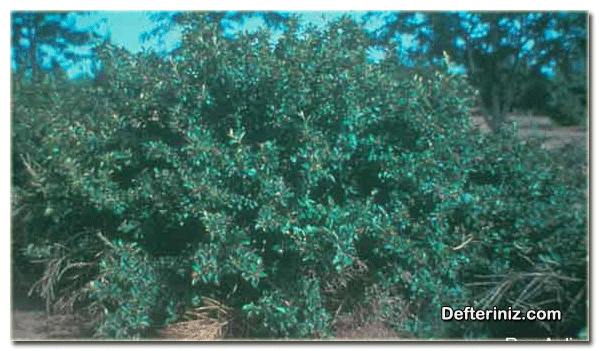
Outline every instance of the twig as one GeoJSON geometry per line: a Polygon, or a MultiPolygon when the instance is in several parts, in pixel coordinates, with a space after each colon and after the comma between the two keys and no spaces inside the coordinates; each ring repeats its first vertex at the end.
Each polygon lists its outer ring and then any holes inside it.
{"type": "MultiPolygon", "coordinates": [[[[22,161],[25,166],[27,171],[30,173],[33,178],[37,180],[39,177],[39,176],[33,169],[30,164],[23,155],[24,154],[19,154],[20,157],[22,161]]],[[[29,158],[28,156],[27,158],[29,158]]]]}
{"type": "Polygon", "coordinates": [[[454,252],[455,251],[459,250],[463,248],[474,239],[473,235],[469,235],[469,236],[466,241],[456,247],[453,248],[454,252]]]}
{"type": "Polygon", "coordinates": [[[109,241],[106,237],[102,235],[101,231],[98,231],[96,234],[106,245],[115,250],[117,250],[117,247],[109,241]]]}
{"type": "Polygon", "coordinates": [[[336,311],[336,312],[331,322],[331,325],[334,324],[347,298],[347,297],[343,299],[340,304],[336,311]]]}

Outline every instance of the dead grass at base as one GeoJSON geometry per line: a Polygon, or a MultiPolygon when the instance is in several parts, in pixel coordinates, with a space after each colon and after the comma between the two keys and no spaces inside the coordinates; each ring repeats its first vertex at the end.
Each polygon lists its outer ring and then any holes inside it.
{"type": "Polygon", "coordinates": [[[163,329],[160,334],[165,340],[176,341],[209,341],[224,340],[224,324],[209,318],[204,319],[200,319],[184,322],[174,323],[163,329]]]}
{"type": "Polygon", "coordinates": [[[191,320],[175,323],[163,328],[159,334],[164,339],[172,341],[211,341],[224,340],[228,326],[232,319],[231,314],[231,310],[217,301],[205,297],[203,300],[203,306],[189,310],[186,314],[186,318],[191,318],[191,320]]]}

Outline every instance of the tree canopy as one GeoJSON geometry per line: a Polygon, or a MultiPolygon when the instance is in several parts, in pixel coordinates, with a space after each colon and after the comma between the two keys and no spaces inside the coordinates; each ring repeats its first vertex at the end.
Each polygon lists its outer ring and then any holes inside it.
{"type": "Polygon", "coordinates": [[[544,80],[548,71],[567,71],[570,76],[576,74],[583,77],[580,81],[586,84],[586,69],[588,34],[588,14],[584,12],[429,12],[425,13],[397,12],[391,15],[387,22],[374,35],[379,44],[392,42],[397,34],[412,34],[413,45],[408,46],[405,51],[408,58],[425,57],[425,61],[438,60],[447,55],[467,73],[470,83],[480,92],[480,105],[483,109],[491,127],[495,129],[505,121],[506,114],[526,96],[533,88],[537,88],[539,80],[544,80]],[[573,70],[574,64],[578,64],[578,71],[573,70]]]}

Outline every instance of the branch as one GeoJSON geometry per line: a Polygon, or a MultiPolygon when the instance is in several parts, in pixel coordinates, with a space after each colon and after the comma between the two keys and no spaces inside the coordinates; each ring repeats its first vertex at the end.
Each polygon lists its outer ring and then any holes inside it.
{"type": "MultiPolygon", "coordinates": [[[[27,170],[33,178],[38,179],[39,177],[39,175],[35,172],[33,168],[26,159],[23,155],[24,154],[19,154],[20,157],[27,170]]],[[[30,158],[27,154],[27,158],[29,159],[30,158]]]]}
{"type": "Polygon", "coordinates": [[[117,247],[109,241],[106,237],[102,235],[101,231],[98,231],[96,234],[106,245],[115,250],[117,250],[117,247]]]}

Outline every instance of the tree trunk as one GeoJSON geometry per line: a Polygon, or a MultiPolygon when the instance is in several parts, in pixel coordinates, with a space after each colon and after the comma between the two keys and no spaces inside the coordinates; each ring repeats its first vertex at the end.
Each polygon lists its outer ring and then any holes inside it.
{"type": "Polygon", "coordinates": [[[42,21],[42,15],[34,13],[30,14],[28,33],[29,48],[29,63],[31,67],[32,79],[36,78],[38,74],[38,59],[37,55],[38,43],[37,32],[42,21]]]}
{"type": "Polygon", "coordinates": [[[484,118],[491,131],[495,132],[499,130],[501,126],[507,123],[507,106],[501,103],[502,98],[501,94],[502,92],[498,84],[491,83],[491,86],[487,93],[489,96],[485,97],[481,97],[481,106],[484,118]]]}
{"type": "Polygon", "coordinates": [[[502,112],[501,104],[499,95],[500,93],[497,85],[493,84],[491,91],[491,104],[490,117],[488,122],[490,126],[493,131],[497,131],[505,118],[502,112]]]}

